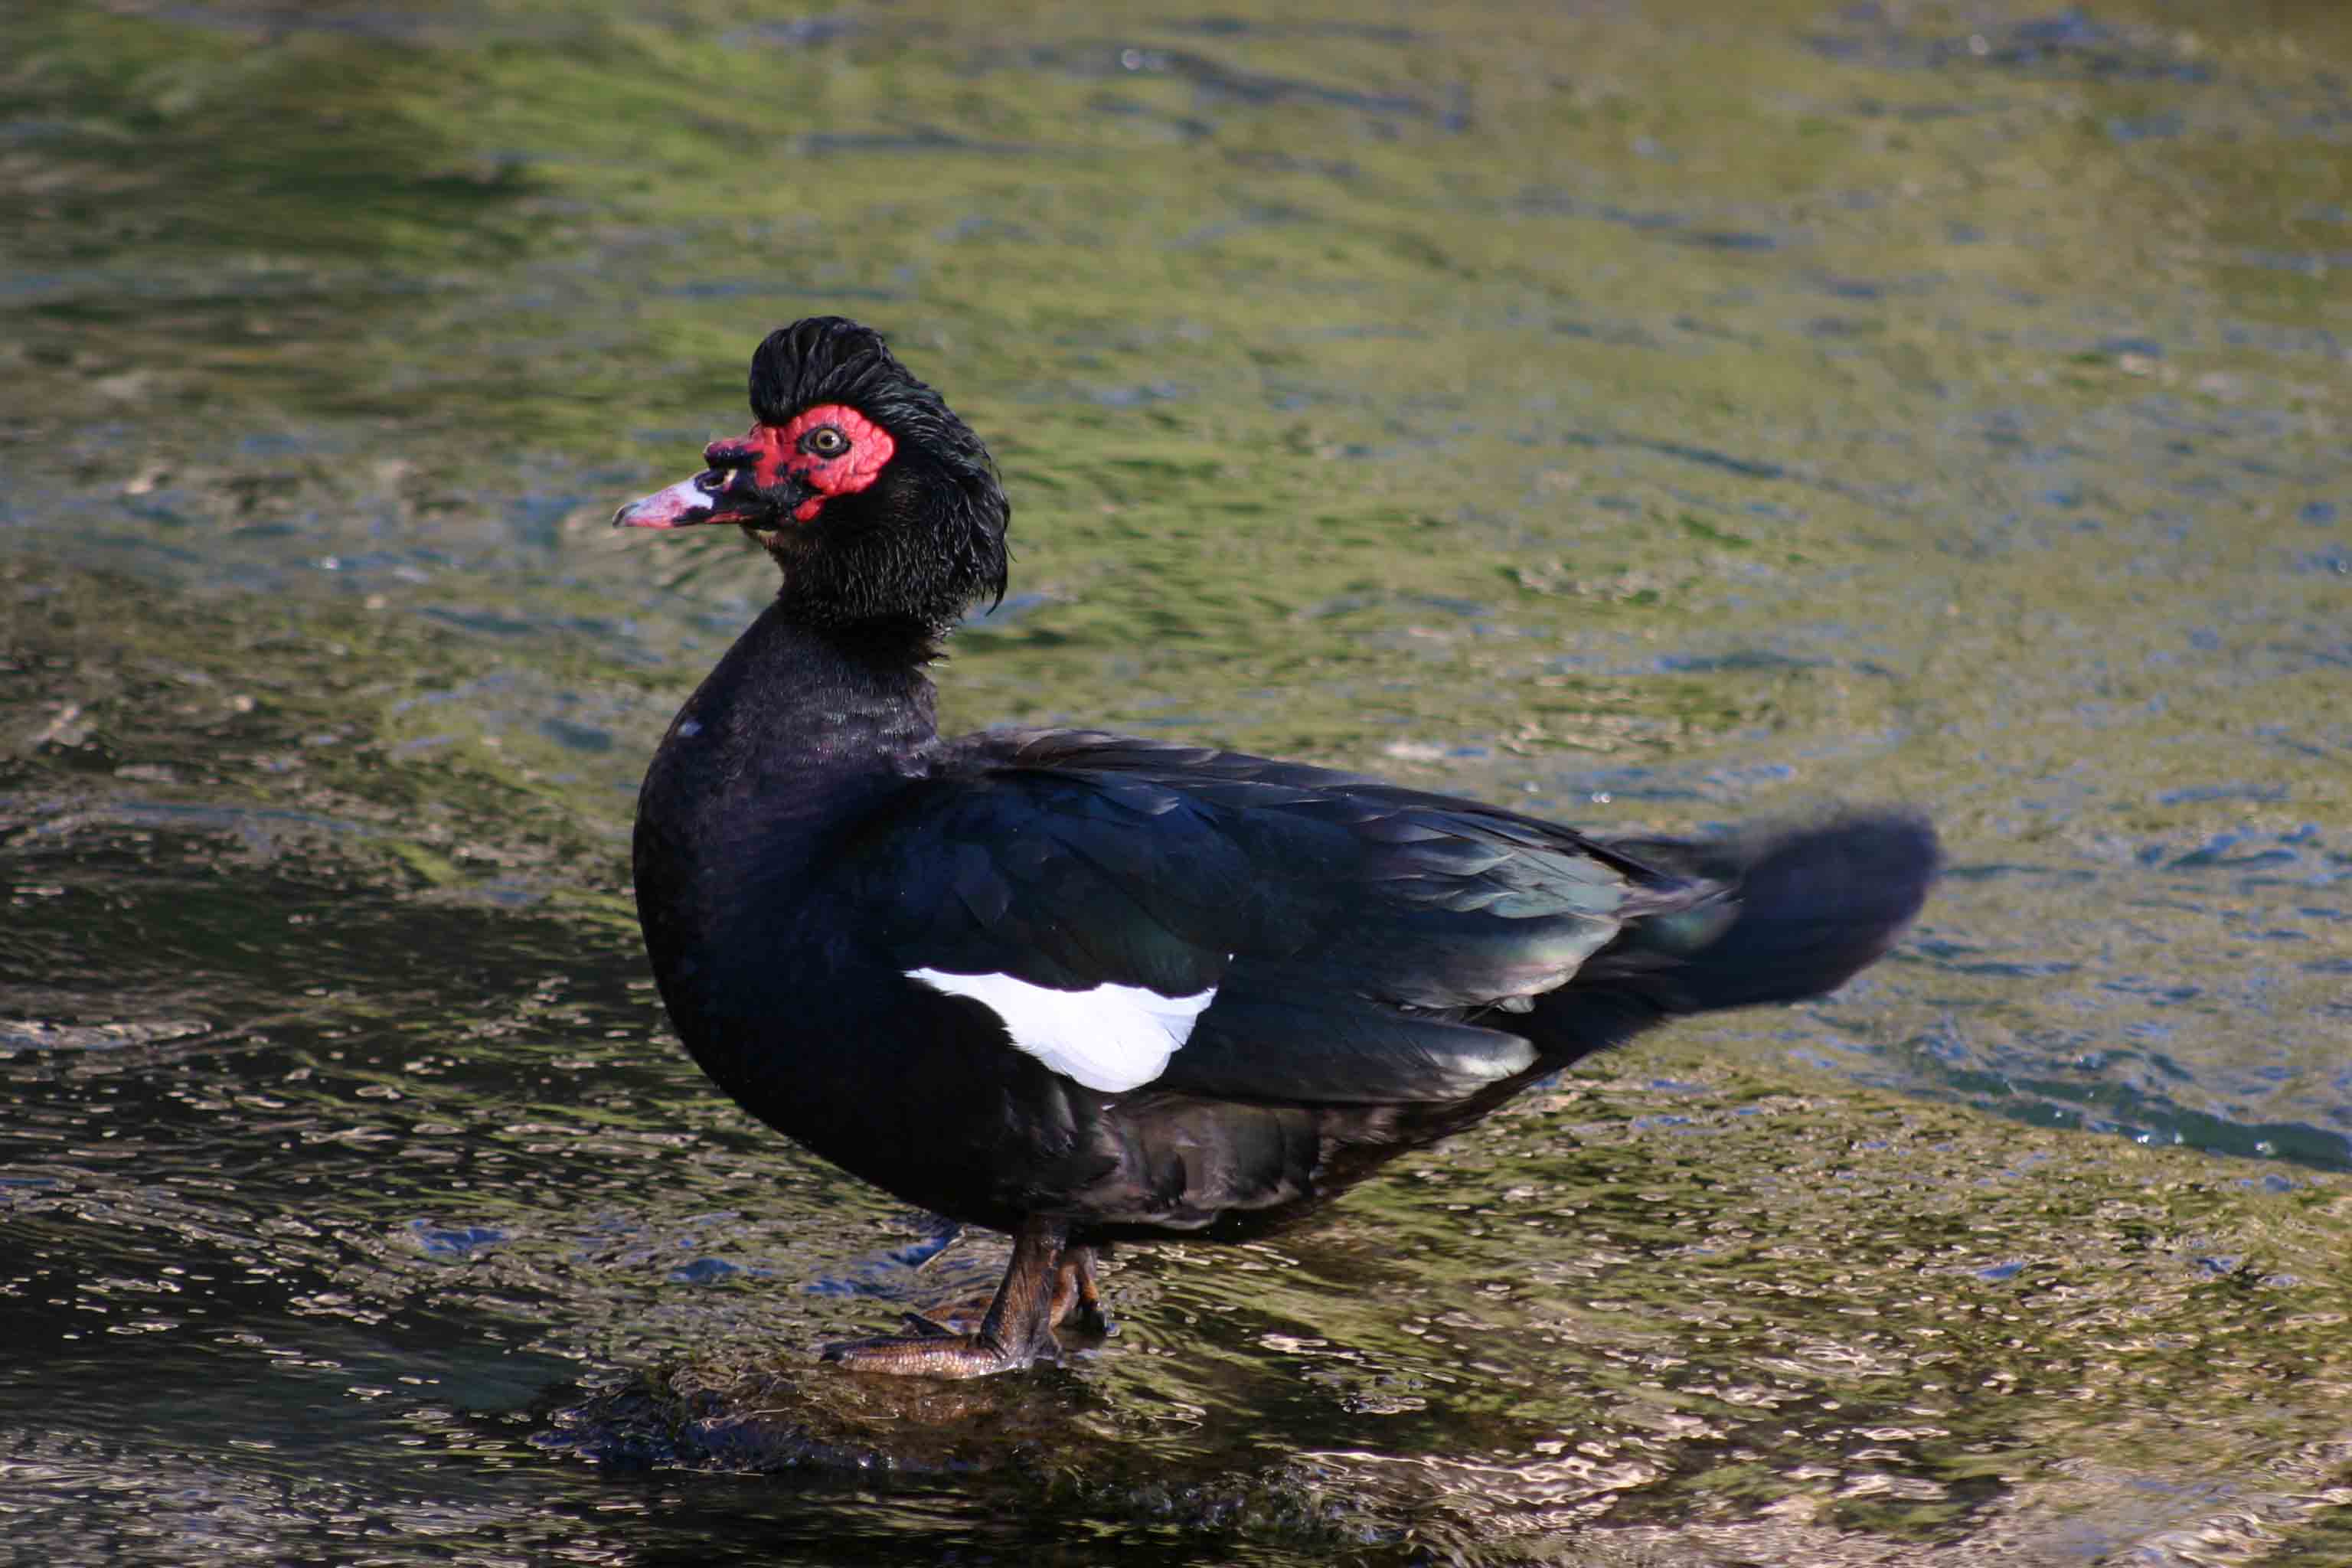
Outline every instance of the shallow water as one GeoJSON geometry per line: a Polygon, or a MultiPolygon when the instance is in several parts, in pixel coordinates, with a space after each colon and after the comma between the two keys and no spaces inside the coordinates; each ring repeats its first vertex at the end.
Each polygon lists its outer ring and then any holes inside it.
{"type": "Polygon", "coordinates": [[[2351,1557],[2352,1162],[2352,15],[2330,5],[1229,6],[1213,14],[877,5],[796,16],[706,5],[279,6],[201,3],[17,8],[0,20],[0,1514],[42,1562],[1321,1561],[2338,1563],[2351,1557]],[[742,423],[741,366],[767,326],[816,310],[874,321],[996,447],[1015,500],[1015,590],[942,675],[954,721],[1075,719],[1366,767],[1619,830],[1691,829],[1848,799],[1916,802],[1944,828],[1954,867],[1912,941],[1830,1002],[1692,1025],[1577,1073],[1269,1247],[1129,1250],[1106,1281],[1121,1332],[1061,1367],[963,1389],[877,1387],[818,1371],[808,1347],[987,1282],[1003,1245],[975,1236],[913,1271],[925,1222],[746,1122],[678,1055],[643,974],[625,879],[630,792],[664,721],[766,591],[739,542],[615,537],[604,519],[742,423]]]}

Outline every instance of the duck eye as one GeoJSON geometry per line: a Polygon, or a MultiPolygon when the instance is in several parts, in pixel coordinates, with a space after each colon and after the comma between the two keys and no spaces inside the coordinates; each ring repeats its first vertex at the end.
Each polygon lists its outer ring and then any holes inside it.
{"type": "Polygon", "coordinates": [[[813,430],[803,437],[801,445],[804,450],[821,457],[836,457],[847,450],[850,444],[845,436],[837,428],[830,426],[823,426],[813,430]]]}

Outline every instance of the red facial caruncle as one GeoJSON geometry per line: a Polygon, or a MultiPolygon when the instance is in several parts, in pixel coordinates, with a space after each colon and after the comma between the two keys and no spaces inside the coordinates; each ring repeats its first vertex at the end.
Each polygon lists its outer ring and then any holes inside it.
{"type": "Polygon", "coordinates": [[[807,408],[783,425],[756,424],[744,437],[713,442],[704,451],[707,471],[622,508],[614,520],[617,526],[671,528],[703,522],[737,521],[759,527],[779,522],[777,496],[785,496],[792,520],[806,524],[816,520],[827,500],[864,490],[872,485],[896,451],[889,433],[847,405],[828,404],[807,408]]]}
{"type": "Polygon", "coordinates": [[[772,489],[797,474],[816,494],[798,505],[792,515],[801,522],[814,521],[824,501],[835,496],[855,493],[869,487],[894,453],[893,438],[855,409],[842,404],[809,407],[783,426],[756,425],[743,438],[714,442],[705,450],[705,460],[713,470],[746,469],[758,489],[772,489]]]}

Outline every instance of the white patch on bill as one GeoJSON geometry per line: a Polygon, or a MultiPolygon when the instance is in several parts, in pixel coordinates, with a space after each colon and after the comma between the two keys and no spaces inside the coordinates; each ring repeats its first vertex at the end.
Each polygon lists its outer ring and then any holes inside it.
{"type": "Polygon", "coordinates": [[[682,517],[691,512],[707,511],[715,509],[716,498],[700,482],[701,476],[698,475],[666,487],[656,494],[676,509],[676,514],[682,517]]]}
{"type": "Polygon", "coordinates": [[[621,509],[614,518],[615,525],[656,528],[671,528],[699,521],[716,510],[717,499],[700,484],[701,475],[672,484],[621,509]]]}
{"type": "Polygon", "coordinates": [[[907,972],[908,977],[940,992],[979,1001],[999,1016],[1016,1047],[1087,1087],[1104,1092],[1122,1092],[1152,1081],[1164,1071],[1170,1057],[1187,1041],[1199,1016],[1217,994],[1213,985],[1190,996],[1167,997],[1147,988],[1107,983],[1085,991],[1057,990],[997,973],[968,975],[924,969],[907,972]]]}

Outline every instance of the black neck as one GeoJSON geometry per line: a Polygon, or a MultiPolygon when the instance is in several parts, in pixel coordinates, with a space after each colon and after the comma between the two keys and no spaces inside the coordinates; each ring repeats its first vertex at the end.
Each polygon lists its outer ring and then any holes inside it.
{"type": "Polygon", "coordinates": [[[789,937],[773,927],[810,862],[850,822],[889,795],[889,781],[923,774],[936,742],[932,689],[922,666],[935,647],[928,637],[866,624],[856,627],[810,626],[782,603],[772,605],[749,627],[680,710],[646,774],[639,803],[635,857],[640,917],[662,992],[689,1040],[697,1037],[689,1020],[765,995],[752,975],[789,937]]]}
{"type": "Polygon", "coordinates": [[[673,866],[711,863],[754,841],[775,846],[793,842],[794,821],[814,829],[846,798],[871,795],[878,780],[923,773],[936,741],[933,688],[923,668],[935,650],[929,638],[914,629],[868,624],[847,627],[810,626],[780,603],[771,605],[745,632],[681,709],[646,775],[638,810],[640,836],[657,824],[673,866]]]}
{"type": "Polygon", "coordinates": [[[935,739],[934,689],[923,668],[937,652],[929,631],[913,623],[815,624],[785,602],[772,603],[742,635],[681,710],[678,727],[698,722],[720,747],[733,774],[748,769],[763,773],[824,774],[890,766],[927,751],[935,739]]]}

